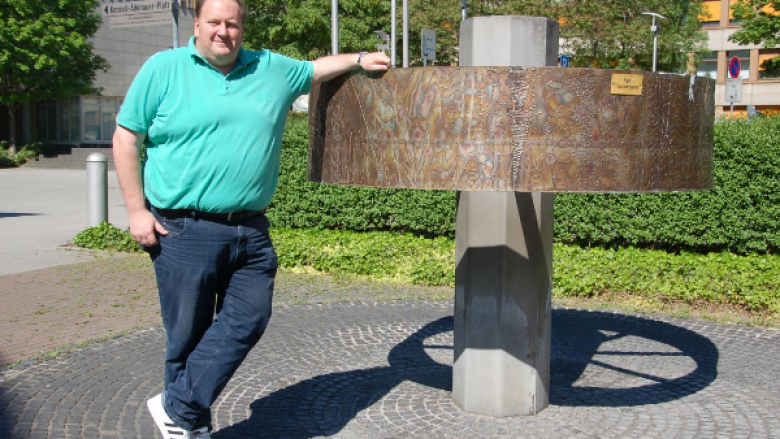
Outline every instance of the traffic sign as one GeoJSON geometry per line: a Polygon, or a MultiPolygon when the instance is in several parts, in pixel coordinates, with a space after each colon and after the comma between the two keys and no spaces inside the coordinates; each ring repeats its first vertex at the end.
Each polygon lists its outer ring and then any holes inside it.
{"type": "Polygon", "coordinates": [[[726,93],[726,101],[730,103],[730,104],[739,103],[742,101],[742,79],[727,78],[726,81],[726,85],[725,89],[726,93]]]}
{"type": "Polygon", "coordinates": [[[148,26],[170,24],[173,22],[172,13],[172,0],[139,0],[115,4],[106,4],[102,9],[103,14],[108,20],[109,28],[118,28],[148,26]]]}
{"type": "Polygon", "coordinates": [[[427,61],[436,62],[436,32],[433,30],[424,28],[421,30],[422,38],[422,58],[427,61]]]}
{"type": "Polygon", "coordinates": [[[561,67],[569,67],[570,65],[570,57],[566,55],[560,55],[560,63],[561,67]]]}
{"type": "Polygon", "coordinates": [[[729,62],[728,69],[729,77],[733,79],[739,78],[741,73],[741,62],[737,56],[731,58],[729,62]]]}

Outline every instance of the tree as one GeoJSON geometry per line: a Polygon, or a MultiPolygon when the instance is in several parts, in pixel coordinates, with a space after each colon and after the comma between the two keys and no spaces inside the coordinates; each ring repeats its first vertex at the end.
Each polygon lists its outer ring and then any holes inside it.
{"type": "MultiPolygon", "coordinates": [[[[728,40],[742,44],[760,44],[766,48],[772,49],[777,47],[780,42],[780,0],[743,0],[732,5],[733,17],[741,22],[742,28],[729,36],[728,40]]],[[[771,76],[780,76],[780,56],[765,60],[760,66],[771,76]]]]}
{"type": "Polygon", "coordinates": [[[658,71],[684,72],[690,61],[690,54],[699,57],[707,51],[703,43],[707,37],[701,28],[698,18],[703,12],[702,2],[698,0],[685,1],[673,0],[580,0],[535,2],[526,0],[518,2],[524,8],[534,13],[557,18],[561,24],[560,33],[564,40],[560,52],[570,55],[573,66],[640,70],[652,70],[653,36],[651,29],[652,18],[642,12],[656,12],[668,18],[656,21],[660,28],[658,39],[658,71]]]}
{"type": "MultiPolygon", "coordinates": [[[[658,51],[660,71],[684,71],[690,61],[690,54],[700,55],[706,52],[703,44],[707,34],[702,31],[697,17],[703,12],[701,0],[468,0],[468,16],[515,15],[550,17],[561,22],[560,34],[567,40],[560,49],[571,56],[574,66],[650,70],[652,66],[652,47],[651,18],[641,14],[646,11],[658,12],[670,19],[662,20],[658,51]]],[[[312,54],[325,55],[330,49],[330,2],[326,0],[297,0],[288,4],[280,0],[249,0],[251,17],[247,25],[247,37],[254,44],[302,57],[312,54]]],[[[457,64],[458,59],[458,44],[461,20],[461,0],[409,0],[409,43],[410,65],[421,65],[421,28],[429,28],[437,32],[437,65],[457,64]]],[[[339,0],[341,51],[374,48],[373,30],[389,28],[389,2],[385,0],[339,0]]],[[[398,7],[398,47],[401,51],[401,7],[398,7]]]]}
{"type": "Polygon", "coordinates": [[[84,94],[95,94],[100,92],[93,85],[97,70],[108,70],[108,65],[105,59],[93,53],[91,44],[88,40],[99,28],[101,22],[97,0],[3,0],[0,4],[0,55],[0,105],[8,106],[10,121],[10,139],[11,153],[15,153],[16,140],[15,125],[15,113],[20,104],[46,99],[55,99],[84,94]]]}
{"type": "MultiPolygon", "coordinates": [[[[329,54],[331,50],[331,0],[246,0],[249,13],[245,28],[245,42],[248,47],[256,49],[267,48],[298,59],[312,59],[329,54]]],[[[390,3],[386,0],[339,0],[339,52],[355,52],[363,50],[376,50],[377,40],[373,30],[389,29],[390,18],[390,3]]]]}

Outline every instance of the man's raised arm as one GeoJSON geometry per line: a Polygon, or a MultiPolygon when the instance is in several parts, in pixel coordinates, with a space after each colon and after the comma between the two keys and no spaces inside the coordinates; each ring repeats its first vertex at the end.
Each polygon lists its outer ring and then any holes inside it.
{"type": "Polygon", "coordinates": [[[361,52],[361,54],[356,53],[352,54],[340,54],[323,57],[313,61],[314,67],[314,72],[313,83],[315,84],[328,81],[342,74],[355,69],[361,68],[367,71],[380,71],[389,70],[391,63],[390,59],[384,52],[372,52],[374,53],[361,52]]]}

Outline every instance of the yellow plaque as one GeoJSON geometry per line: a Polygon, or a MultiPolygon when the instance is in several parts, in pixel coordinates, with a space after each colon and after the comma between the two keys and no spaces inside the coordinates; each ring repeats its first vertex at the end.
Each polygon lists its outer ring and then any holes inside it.
{"type": "Polygon", "coordinates": [[[611,93],[614,95],[624,95],[641,96],[643,88],[643,75],[639,74],[613,74],[611,81],[611,93]]]}

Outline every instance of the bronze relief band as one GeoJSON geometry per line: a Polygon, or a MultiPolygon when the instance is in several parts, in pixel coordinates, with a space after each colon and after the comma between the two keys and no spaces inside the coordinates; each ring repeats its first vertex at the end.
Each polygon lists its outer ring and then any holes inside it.
{"type": "Polygon", "coordinates": [[[309,180],[330,184],[382,187],[474,191],[565,192],[662,192],[707,189],[713,186],[714,80],[686,75],[576,68],[464,67],[396,68],[382,75],[360,72],[342,76],[313,89],[310,98],[310,123],[309,180]]]}

